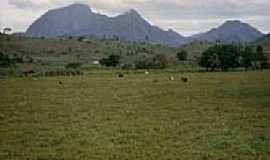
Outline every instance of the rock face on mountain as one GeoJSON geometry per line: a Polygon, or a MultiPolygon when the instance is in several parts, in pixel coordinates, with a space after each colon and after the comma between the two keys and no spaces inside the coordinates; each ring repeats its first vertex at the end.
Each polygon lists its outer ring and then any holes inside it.
{"type": "Polygon", "coordinates": [[[162,30],[157,27],[151,25],[138,14],[135,10],[131,10],[121,15],[111,18],[104,15],[99,14],[92,12],[88,6],[81,4],[74,4],[69,6],[62,8],[51,10],[46,13],[33,23],[27,30],[26,35],[34,37],[48,37],[71,36],[95,36],[99,38],[111,38],[116,36],[123,40],[134,41],[141,41],[153,43],[158,43],[170,46],[177,46],[186,43],[186,38],[171,30],[167,31],[162,30]]]}
{"type": "Polygon", "coordinates": [[[262,36],[263,34],[259,31],[253,27],[246,23],[236,20],[232,21],[228,21],[224,23],[224,24],[217,28],[215,28],[205,33],[199,34],[192,36],[192,39],[195,40],[203,41],[214,42],[219,41],[225,43],[234,43],[232,42],[238,43],[238,42],[242,43],[247,42],[251,42],[262,36]]]}

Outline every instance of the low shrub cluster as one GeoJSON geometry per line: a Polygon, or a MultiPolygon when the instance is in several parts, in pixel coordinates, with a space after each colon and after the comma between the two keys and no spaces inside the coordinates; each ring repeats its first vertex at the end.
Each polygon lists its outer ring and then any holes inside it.
{"type": "Polygon", "coordinates": [[[49,71],[41,74],[44,76],[78,76],[83,75],[85,74],[81,71],[77,71],[73,70],[75,71],[49,71]]]}
{"type": "Polygon", "coordinates": [[[163,69],[167,67],[167,66],[171,64],[171,62],[169,58],[165,55],[161,54],[157,54],[153,56],[145,57],[145,56],[140,58],[140,59],[135,62],[135,68],[138,69],[163,69]]]}

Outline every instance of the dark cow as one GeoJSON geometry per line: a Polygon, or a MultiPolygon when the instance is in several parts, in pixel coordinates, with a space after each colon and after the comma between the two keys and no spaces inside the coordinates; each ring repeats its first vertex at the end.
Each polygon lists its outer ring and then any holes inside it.
{"type": "Polygon", "coordinates": [[[124,75],[123,74],[119,74],[118,77],[120,78],[124,78],[124,75]]]}
{"type": "Polygon", "coordinates": [[[181,79],[184,83],[188,82],[188,78],[184,77],[181,78],[181,79]]]}

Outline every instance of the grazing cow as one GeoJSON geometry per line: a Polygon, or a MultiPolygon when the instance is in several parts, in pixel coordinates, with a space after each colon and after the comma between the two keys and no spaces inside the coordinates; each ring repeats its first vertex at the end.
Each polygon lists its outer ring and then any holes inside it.
{"type": "Polygon", "coordinates": [[[181,78],[181,79],[184,83],[188,82],[188,78],[184,77],[181,78]]]}
{"type": "Polygon", "coordinates": [[[120,78],[124,78],[124,75],[123,74],[119,74],[118,77],[120,78]]]}
{"type": "Polygon", "coordinates": [[[145,75],[149,75],[149,72],[147,71],[146,70],[145,75]]]}
{"type": "Polygon", "coordinates": [[[59,85],[63,85],[62,81],[59,81],[58,83],[59,85]]]}
{"type": "Polygon", "coordinates": [[[175,79],[172,75],[170,78],[171,81],[174,81],[175,79]]]}

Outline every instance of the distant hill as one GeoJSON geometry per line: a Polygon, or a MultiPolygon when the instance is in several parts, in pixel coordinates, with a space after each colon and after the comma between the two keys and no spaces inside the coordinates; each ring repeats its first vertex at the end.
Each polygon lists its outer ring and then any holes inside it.
{"type": "Polygon", "coordinates": [[[248,24],[240,21],[239,20],[227,21],[222,25],[207,32],[194,35],[190,37],[185,37],[170,29],[171,30],[166,31],[152,25],[141,16],[137,11],[132,9],[125,13],[114,17],[110,17],[93,12],[87,5],[75,3],[66,7],[50,10],[30,25],[26,32],[25,36],[38,37],[45,37],[49,38],[75,36],[92,36],[103,39],[104,38],[109,39],[114,38],[118,38],[122,40],[134,42],[146,42],[154,44],[160,44],[172,47],[177,47],[195,41],[219,42],[222,43],[243,43],[252,42],[262,36],[264,35],[255,28],[248,24]]]}
{"type": "Polygon", "coordinates": [[[262,45],[267,44],[265,45],[269,44],[270,46],[270,34],[267,34],[263,36],[254,41],[255,44],[259,44],[262,45]]]}
{"type": "Polygon", "coordinates": [[[195,41],[190,43],[189,43],[181,46],[179,50],[183,50],[187,51],[189,56],[188,58],[192,60],[198,60],[199,57],[201,57],[202,52],[209,48],[210,47],[216,44],[217,43],[205,42],[199,41],[195,41]]]}
{"type": "Polygon", "coordinates": [[[166,46],[160,45],[154,45],[146,43],[130,42],[123,41],[117,40],[101,40],[93,38],[71,38],[73,39],[65,38],[36,38],[13,35],[0,35],[0,52],[8,55],[29,56],[33,58],[36,63],[48,64],[52,64],[57,66],[71,62],[80,62],[84,64],[91,64],[94,60],[99,60],[108,56],[112,54],[121,56],[124,63],[132,62],[138,57],[146,55],[159,54],[165,54],[169,56],[175,56],[178,48],[171,48],[166,46]]]}
{"type": "Polygon", "coordinates": [[[51,10],[46,13],[37,20],[30,26],[26,32],[26,35],[34,37],[47,37],[72,36],[94,36],[98,38],[109,38],[118,37],[123,40],[132,41],[139,41],[162,44],[175,47],[180,45],[186,43],[186,38],[171,30],[165,31],[157,27],[153,26],[149,23],[135,10],[131,10],[121,15],[112,18],[107,16],[95,13],[87,6],[82,4],[75,4],[62,8],[51,10]]]}
{"type": "Polygon", "coordinates": [[[228,21],[223,24],[217,28],[212,29],[209,31],[205,33],[198,34],[191,37],[194,40],[205,41],[212,42],[216,42],[218,41],[222,43],[231,43],[235,42],[236,43],[240,43],[251,42],[262,36],[263,34],[255,28],[246,23],[236,20],[232,21],[228,21]]]}

